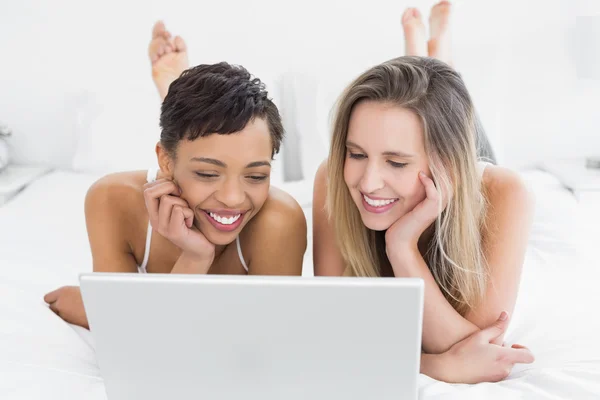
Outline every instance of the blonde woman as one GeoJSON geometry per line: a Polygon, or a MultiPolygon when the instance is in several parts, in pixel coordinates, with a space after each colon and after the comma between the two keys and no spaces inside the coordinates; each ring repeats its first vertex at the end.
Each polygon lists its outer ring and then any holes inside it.
{"type": "Polygon", "coordinates": [[[338,102],[329,157],[316,174],[314,196],[314,274],[323,276],[418,277],[425,281],[421,371],[434,378],[450,382],[472,383],[501,380],[509,374],[515,363],[532,363],[534,355],[521,345],[503,346],[503,336],[516,300],[532,214],[532,201],[523,183],[516,174],[506,169],[481,161],[477,153],[478,139],[484,138],[470,96],[460,76],[451,66],[448,35],[450,3],[442,2],[434,6],[430,19],[431,37],[427,43],[420,14],[412,9],[406,11],[403,19],[408,55],[385,62],[366,71],[347,87],[338,102]]]}

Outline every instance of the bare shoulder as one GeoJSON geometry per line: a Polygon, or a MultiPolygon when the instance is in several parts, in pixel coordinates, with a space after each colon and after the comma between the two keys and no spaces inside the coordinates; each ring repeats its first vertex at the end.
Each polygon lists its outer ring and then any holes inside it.
{"type": "Polygon", "coordinates": [[[521,208],[528,209],[533,206],[534,198],[526,183],[518,173],[510,169],[503,167],[493,165],[489,165],[485,169],[483,177],[483,184],[485,193],[490,206],[494,207],[501,206],[504,204],[512,206],[518,205],[521,208]]]}
{"type": "Polygon", "coordinates": [[[102,213],[104,217],[125,217],[126,222],[131,222],[131,218],[145,213],[145,208],[143,200],[143,186],[146,180],[144,171],[133,171],[129,172],[120,172],[107,175],[99,179],[91,185],[87,192],[85,200],[85,211],[88,216],[94,213],[102,213]]]}
{"type": "Polygon", "coordinates": [[[256,259],[255,254],[262,255],[266,254],[268,249],[286,249],[291,252],[304,253],[307,245],[307,224],[304,212],[298,202],[287,192],[272,186],[270,190],[268,198],[260,211],[243,230],[240,235],[244,252],[248,252],[250,259],[256,259]],[[255,250],[259,253],[254,254],[255,250]]]}
{"type": "MultiPolygon", "coordinates": [[[[315,219],[322,220],[326,215],[327,184],[328,180],[328,162],[326,158],[321,164],[316,172],[313,187],[313,220],[315,219]]],[[[313,225],[313,230],[315,227],[313,225]]]]}
{"type": "Polygon", "coordinates": [[[261,235],[276,236],[288,236],[283,233],[294,233],[294,236],[299,235],[305,238],[307,229],[306,219],[303,211],[299,203],[288,193],[282,190],[272,186],[270,190],[268,198],[258,214],[254,218],[253,223],[249,227],[252,235],[260,231],[261,235]]]}
{"type": "Polygon", "coordinates": [[[325,159],[320,165],[315,175],[314,188],[324,190],[324,189],[327,185],[328,167],[328,159],[325,159]]]}

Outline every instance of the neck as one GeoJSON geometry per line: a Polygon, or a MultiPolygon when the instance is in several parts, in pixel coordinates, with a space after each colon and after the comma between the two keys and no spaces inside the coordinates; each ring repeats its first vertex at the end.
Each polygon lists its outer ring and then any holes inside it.
{"type": "Polygon", "coordinates": [[[220,257],[224,251],[226,249],[227,245],[218,245],[216,246],[215,247],[215,254],[213,263],[220,258],[220,257]]]}

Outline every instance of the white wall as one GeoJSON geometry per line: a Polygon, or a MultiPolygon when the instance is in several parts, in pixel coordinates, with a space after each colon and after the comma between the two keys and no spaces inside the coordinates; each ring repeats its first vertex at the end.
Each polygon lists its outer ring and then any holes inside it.
{"type": "MultiPolygon", "coordinates": [[[[146,51],[152,23],[159,18],[164,19],[171,30],[187,39],[193,64],[225,60],[242,64],[259,77],[275,79],[286,71],[310,71],[314,73],[352,75],[373,64],[404,53],[400,19],[404,7],[417,4],[425,14],[434,1],[426,0],[412,2],[388,0],[352,1],[329,0],[295,2],[278,0],[182,1],[126,1],[24,0],[0,2],[0,120],[16,131],[12,143],[15,161],[24,163],[37,162],[68,166],[78,138],[73,110],[79,105],[82,93],[113,93],[124,96],[133,87],[153,97],[146,51]]],[[[600,121],[597,109],[600,100],[598,80],[577,78],[577,52],[582,46],[575,23],[577,15],[600,15],[599,1],[550,0],[520,1],[456,0],[455,21],[456,63],[471,90],[487,128],[504,160],[511,165],[529,164],[533,160],[600,152],[600,121]]],[[[582,45],[599,54],[600,39],[596,38],[582,45]]]]}

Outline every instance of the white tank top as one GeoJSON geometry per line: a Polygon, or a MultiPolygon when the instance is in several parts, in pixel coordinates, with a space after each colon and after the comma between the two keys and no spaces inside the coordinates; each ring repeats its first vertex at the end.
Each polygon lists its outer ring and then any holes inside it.
{"type": "MultiPolygon", "coordinates": [[[[151,244],[152,234],[152,227],[150,221],[148,223],[146,239],[144,257],[141,265],[138,266],[138,273],[147,273],[146,269],[149,257],[151,244]]],[[[241,263],[245,270],[248,271],[248,268],[243,257],[241,247],[239,236],[236,239],[236,243],[238,255],[241,263]]],[[[147,177],[147,182],[149,183],[155,181],[159,170],[156,168],[152,168],[148,170],[147,177]]]]}

